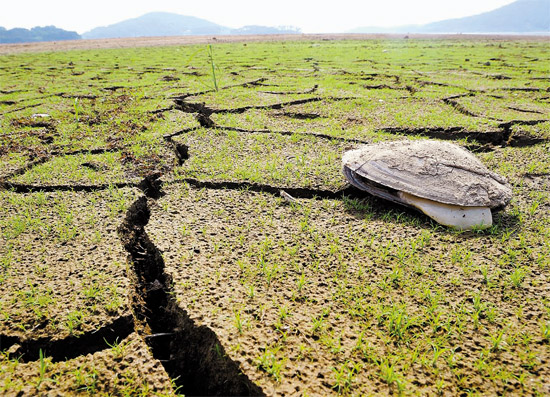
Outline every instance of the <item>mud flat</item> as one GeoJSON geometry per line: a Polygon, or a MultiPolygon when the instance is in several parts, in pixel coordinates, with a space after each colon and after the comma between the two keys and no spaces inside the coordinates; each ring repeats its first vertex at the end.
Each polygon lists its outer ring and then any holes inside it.
{"type": "Polygon", "coordinates": [[[66,394],[223,395],[489,394],[550,394],[550,316],[549,285],[550,197],[548,51],[542,38],[466,36],[455,37],[337,36],[296,35],[287,37],[149,38],[1,46],[0,137],[0,395],[66,394]],[[511,204],[495,214],[493,226],[485,231],[459,233],[442,227],[421,214],[371,197],[347,185],[340,168],[342,153],[365,144],[401,140],[435,139],[451,141],[472,150],[489,169],[506,177],[514,189],[511,204]],[[212,43],[217,71],[214,76],[205,43],[212,43]]]}
{"type": "Polygon", "coordinates": [[[470,35],[454,34],[445,35],[429,34],[414,34],[410,35],[398,34],[301,34],[297,35],[267,35],[207,36],[185,36],[128,38],[84,40],[15,44],[0,44],[0,54],[5,54],[27,52],[36,52],[97,49],[108,49],[159,46],[205,44],[263,42],[294,41],[327,40],[359,40],[402,39],[406,36],[415,39],[429,39],[442,40],[446,39],[463,40],[487,40],[506,41],[510,40],[533,41],[546,41],[548,36],[512,35],[485,35],[474,34],[470,35]]]}
{"type": "MultiPolygon", "coordinates": [[[[538,330],[537,318],[545,312],[538,298],[543,290],[527,288],[522,291],[522,307],[530,313],[527,319],[510,321],[509,299],[516,299],[504,291],[487,295],[471,286],[483,281],[481,273],[467,270],[476,263],[490,274],[499,273],[499,265],[489,258],[503,251],[499,239],[439,233],[419,226],[428,222],[414,214],[387,217],[377,201],[318,199],[299,199],[292,205],[276,195],[235,190],[198,189],[182,184],[175,184],[165,188],[166,195],[153,204],[151,218],[145,229],[155,246],[163,253],[166,273],[172,275],[174,299],[197,326],[207,327],[214,332],[228,357],[238,363],[242,371],[267,394],[333,394],[350,391],[362,393],[387,391],[387,384],[382,376],[389,367],[400,372],[410,366],[411,371],[398,381],[414,383],[416,390],[430,391],[430,372],[423,367],[434,364],[433,343],[442,343],[438,348],[452,351],[453,366],[437,365],[438,375],[450,383],[459,371],[471,374],[482,351],[489,348],[493,365],[520,368],[524,345],[502,351],[490,345],[502,332],[499,323],[505,321],[509,330],[538,330]],[[408,362],[404,368],[384,359],[388,356],[408,362]],[[461,324],[459,332],[452,331],[452,324],[461,324]],[[411,351],[424,351],[419,357],[411,351]],[[484,314],[476,318],[476,310],[484,314]]],[[[532,380],[542,391],[549,356],[543,340],[533,338],[528,345],[540,360],[540,376],[532,380]]],[[[468,378],[486,392],[496,392],[499,388],[475,378],[468,378]]],[[[548,276],[539,273],[534,283],[544,290],[548,276]]],[[[489,283],[501,284],[496,278],[489,283]]]]}

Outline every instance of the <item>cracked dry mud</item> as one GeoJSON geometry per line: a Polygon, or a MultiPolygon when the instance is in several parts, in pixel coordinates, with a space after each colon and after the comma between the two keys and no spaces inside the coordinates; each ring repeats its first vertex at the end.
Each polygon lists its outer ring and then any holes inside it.
{"type": "Polygon", "coordinates": [[[13,84],[1,90],[0,109],[3,118],[0,155],[0,395],[64,394],[172,395],[178,391],[187,395],[476,394],[550,394],[550,328],[548,222],[550,217],[548,144],[550,137],[547,91],[542,58],[524,70],[524,51],[536,52],[541,43],[474,42],[466,61],[459,41],[418,41],[225,44],[219,63],[231,71],[218,92],[205,86],[209,63],[181,66],[181,51],[195,51],[191,48],[120,50],[111,54],[99,51],[79,54],[53,53],[62,65],[54,68],[42,55],[13,56],[18,62],[0,73],[10,73],[13,84]],[[514,188],[514,201],[496,216],[494,228],[480,233],[454,233],[440,227],[424,216],[368,196],[346,185],[340,170],[340,154],[363,143],[427,137],[455,141],[477,152],[487,167],[508,177],[514,188]],[[510,59],[489,72],[485,63],[486,52],[510,59]],[[33,113],[48,113],[51,119],[35,119],[33,113]],[[58,79],[54,89],[46,79],[58,79]],[[422,57],[405,55],[422,50],[422,57]],[[276,50],[284,59],[269,57],[276,50]]]}
{"type": "Polygon", "coordinates": [[[175,179],[196,178],[200,180],[219,181],[248,181],[277,186],[293,186],[307,188],[340,190],[347,185],[341,178],[340,161],[342,154],[353,145],[348,142],[326,141],[313,136],[287,136],[279,134],[261,134],[211,129],[203,129],[176,137],[174,141],[184,144],[189,150],[189,159],[180,166],[174,169],[175,179]],[[311,148],[315,144],[315,153],[311,153],[311,148]]]}
{"type": "Polygon", "coordinates": [[[13,361],[3,367],[3,372],[0,377],[3,382],[12,386],[6,395],[71,395],[77,393],[92,395],[144,395],[167,396],[173,395],[173,390],[170,378],[165,373],[160,363],[154,359],[144,342],[135,332],[126,337],[117,341],[117,349],[111,350],[104,350],[82,355],[66,361],[52,362],[50,358],[46,358],[41,366],[34,362],[25,363],[13,361]]]}
{"type": "MultiPolygon", "coordinates": [[[[360,362],[375,361],[376,353],[404,349],[399,343],[381,342],[380,336],[392,328],[390,312],[409,308],[409,320],[415,319],[406,333],[422,332],[443,336],[442,330],[432,329],[429,306],[414,303],[435,299],[445,307],[438,315],[450,322],[460,321],[460,310],[471,305],[472,283],[479,283],[479,276],[472,274],[461,283],[455,281],[464,277],[462,269],[451,267],[453,245],[462,244],[471,255],[468,260],[489,267],[492,274],[499,267],[486,256],[504,254],[504,250],[488,238],[472,239],[444,233],[440,235],[408,225],[406,221],[386,221],[379,203],[374,203],[374,212],[350,209],[339,200],[301,200],[294,206],[270,194],[190,188],[183,183],[165,188],[166,195],[157,202],[146,230],[163,254],[167,272],[172,275],[176,299],[195,322],[213,329],[231,358],[239,363],[242,370],[268,394],[304,394],[325,395],[334,393],[334,369],[345,359],[361,358],[360,362]],[[406,264],[403,272],[418,273],[417,283],[439,284],[438,299],[397,281],[393,287],[384,286],[400,263],[406,264]],[[391,245],[414,247],[404,258],[384,257],[382,253],[391,245]],[[270,364],[280,364],[280,378],[265,375],[271,371],[270,364]],[[365,223],[365,213],[370,212],[370,222],[365,223]],[[419,270],[423,262],[428,268],[419,270]],[[430,276],[419,276],[424,271],[430,276]]],[[[467,323],[461,333],[451,335],[447,343],[463,375],[472,374],[477,356],[489,342],[498,322],[510,319],[509,299],[522,301],[528,319],[508,323],[509,332],[537,328],[538,319],[546,310],[538,300],[540,291],[537,287],[524,290],[521,298],[502,293],[483,296],[484,301],[498,313],[496,323],[480,330],[467,323]]],[[[356,374],[354,390],[358,393],[383,393],[387,387],[376,375],[376,363],[372,362],[356,374]]],[[[539,339],[529,343],[528,351],[538,351],[539,369],[530,380],[543,391],[550,357],[543,341],[539,339]]],[[[430,380],[421,363],[413,364],[410,381],[419,393],[430,392],[430,380]]],[[[498,359],[511,371],[520,367],[523,345],[499,355],[498,359]]],[[[498,393],[499,389],[475,376],[467,380],[485,393],[498,393]]],[[[548,286],[548,275],[541,271],[533,280],[535,285],[548,286]]],[[[443,368],[442,378],[452,381],[454,375],[443,368]]],[[[422,349],[422,341],[416,340],[415,348],[422,349]]]]}
{"type": "Polygon", "coordinates": [[[11,287],[4,291],[1,298],[3,312],[10,315],[0,323],[0,334],[4,337],[14,337],[23,342],[42,337],[61,340],[73,334],[88,333],[108,325],[121,317],[131,317],[128,301],[128,282],[125,276],[126,254],[120,245],[116,231],[128,206],[137,196],[136,190],[124,189],[117,191],[86,193],[57,192],[47,193],[40,192],[24,194],[3,192],[1,199],[3,233],[0,254],[3,258],[9,258],[11,263],[1,274],[5,284],[8,279],[11,287]]]}

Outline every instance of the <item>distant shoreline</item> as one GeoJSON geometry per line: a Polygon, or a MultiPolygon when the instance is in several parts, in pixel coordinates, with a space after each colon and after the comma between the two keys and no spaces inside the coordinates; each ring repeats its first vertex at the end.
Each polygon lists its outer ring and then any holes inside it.
{"type": "Polygon", "coordinates": [[[0,44],[0,55],[73,50],[102,49],[187,45],[225,43],[272,42],[280,41],[351,40],[390,40],[413,39],[452,40],[483,40],[506,41],[550,41],[550,33],[530,34],[509,34],[505,33],[481,34],[464,33],[460,34],[445,34],[369,33],[345,33],[341,34],[287,34],[265,35],[179,36],[138,37],[134,38],[90,39],[45,42],[18,43],[8,44],[0,44]]]}

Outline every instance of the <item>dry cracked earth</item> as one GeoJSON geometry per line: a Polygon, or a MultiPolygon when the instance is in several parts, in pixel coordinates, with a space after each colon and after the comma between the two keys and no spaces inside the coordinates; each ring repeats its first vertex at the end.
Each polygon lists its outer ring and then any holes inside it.
{"type": "MultiPolygon", "coordinates": [[[[386,64],[366,61],[368,71],[347,71],[322,60],[306,59],[303,68],[288,73],[307,76],[314,84],[306,86],[278,84],[272,70],[261,70],[267,77],[243,79],[252,64],[236,70],[238,81],[219,88],[170,94],[168,100],[145,112],[150,125],[117,125],[122,130],[156,129],[158,124],[183,127],[163,132],[152,155],[139,157],[128,148],[136,143],[114,138],[100,146],[77,148],[56,144],[56,117],[30,117],[41,109],[40,102],[12,99],[15,90],[3,88],[2,116],[11,118],[12,131],[1,136],[1,296],[0,345],[1,352],[0,393],[7,395],[64,395],[78,393],[113,395],[206,395],[459,394],[550,394],[550,307],[548,225],[550,210],[548,79],[537,75],[536,85],[520,86],[504,74],[482,74],[486,88],[471,80],[452,82],[426,72],[388,72],[386,64]],[[341,175],[339,158],[345,150],[380,140],[429,138],[456,141],[478,154],[491,169],[506,174],[514,188],[514,203],[496,216],[496,225],[489,232],[457,233],[440,227],[424,216],[366,195],[349,186],[341,175]],[[326,73],[346,82],[354,90],[331,89],[315,80],[326,73]],[[415,106],[404,125],[392,114],[415,106]],[[445,122],[421,123],[422,118],[445,115],[445,122]],[[383,91],[384,101],[371,95],[383,91]]],[[[124,113],[132,87],[114,85],[103,89],[124,113]]],[[[82,114],[79,122],[98,124],[102,115],[82,114]]],[[[74,94],[79,100],[100,101],[92,95],[74,94]]],[[[167,82],[178,73],[159,71],[167,82]]],[[[74,99],[71,94],[55,93],[59,99],[74,99]]]]}

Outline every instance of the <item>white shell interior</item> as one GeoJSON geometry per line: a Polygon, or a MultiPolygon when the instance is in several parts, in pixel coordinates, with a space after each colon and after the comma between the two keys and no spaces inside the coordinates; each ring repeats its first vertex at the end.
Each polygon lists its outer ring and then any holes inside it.
{"type": "Polygon", "coordinates": [[[492,224],[492,214],[489,207],[465,207],[441,203],[427,199],[421,198],[405,192],[398,192],[398,196],[406,203],[418,209],[439,223],[460,230],[483,229],[490,227],[492,224]]]}

